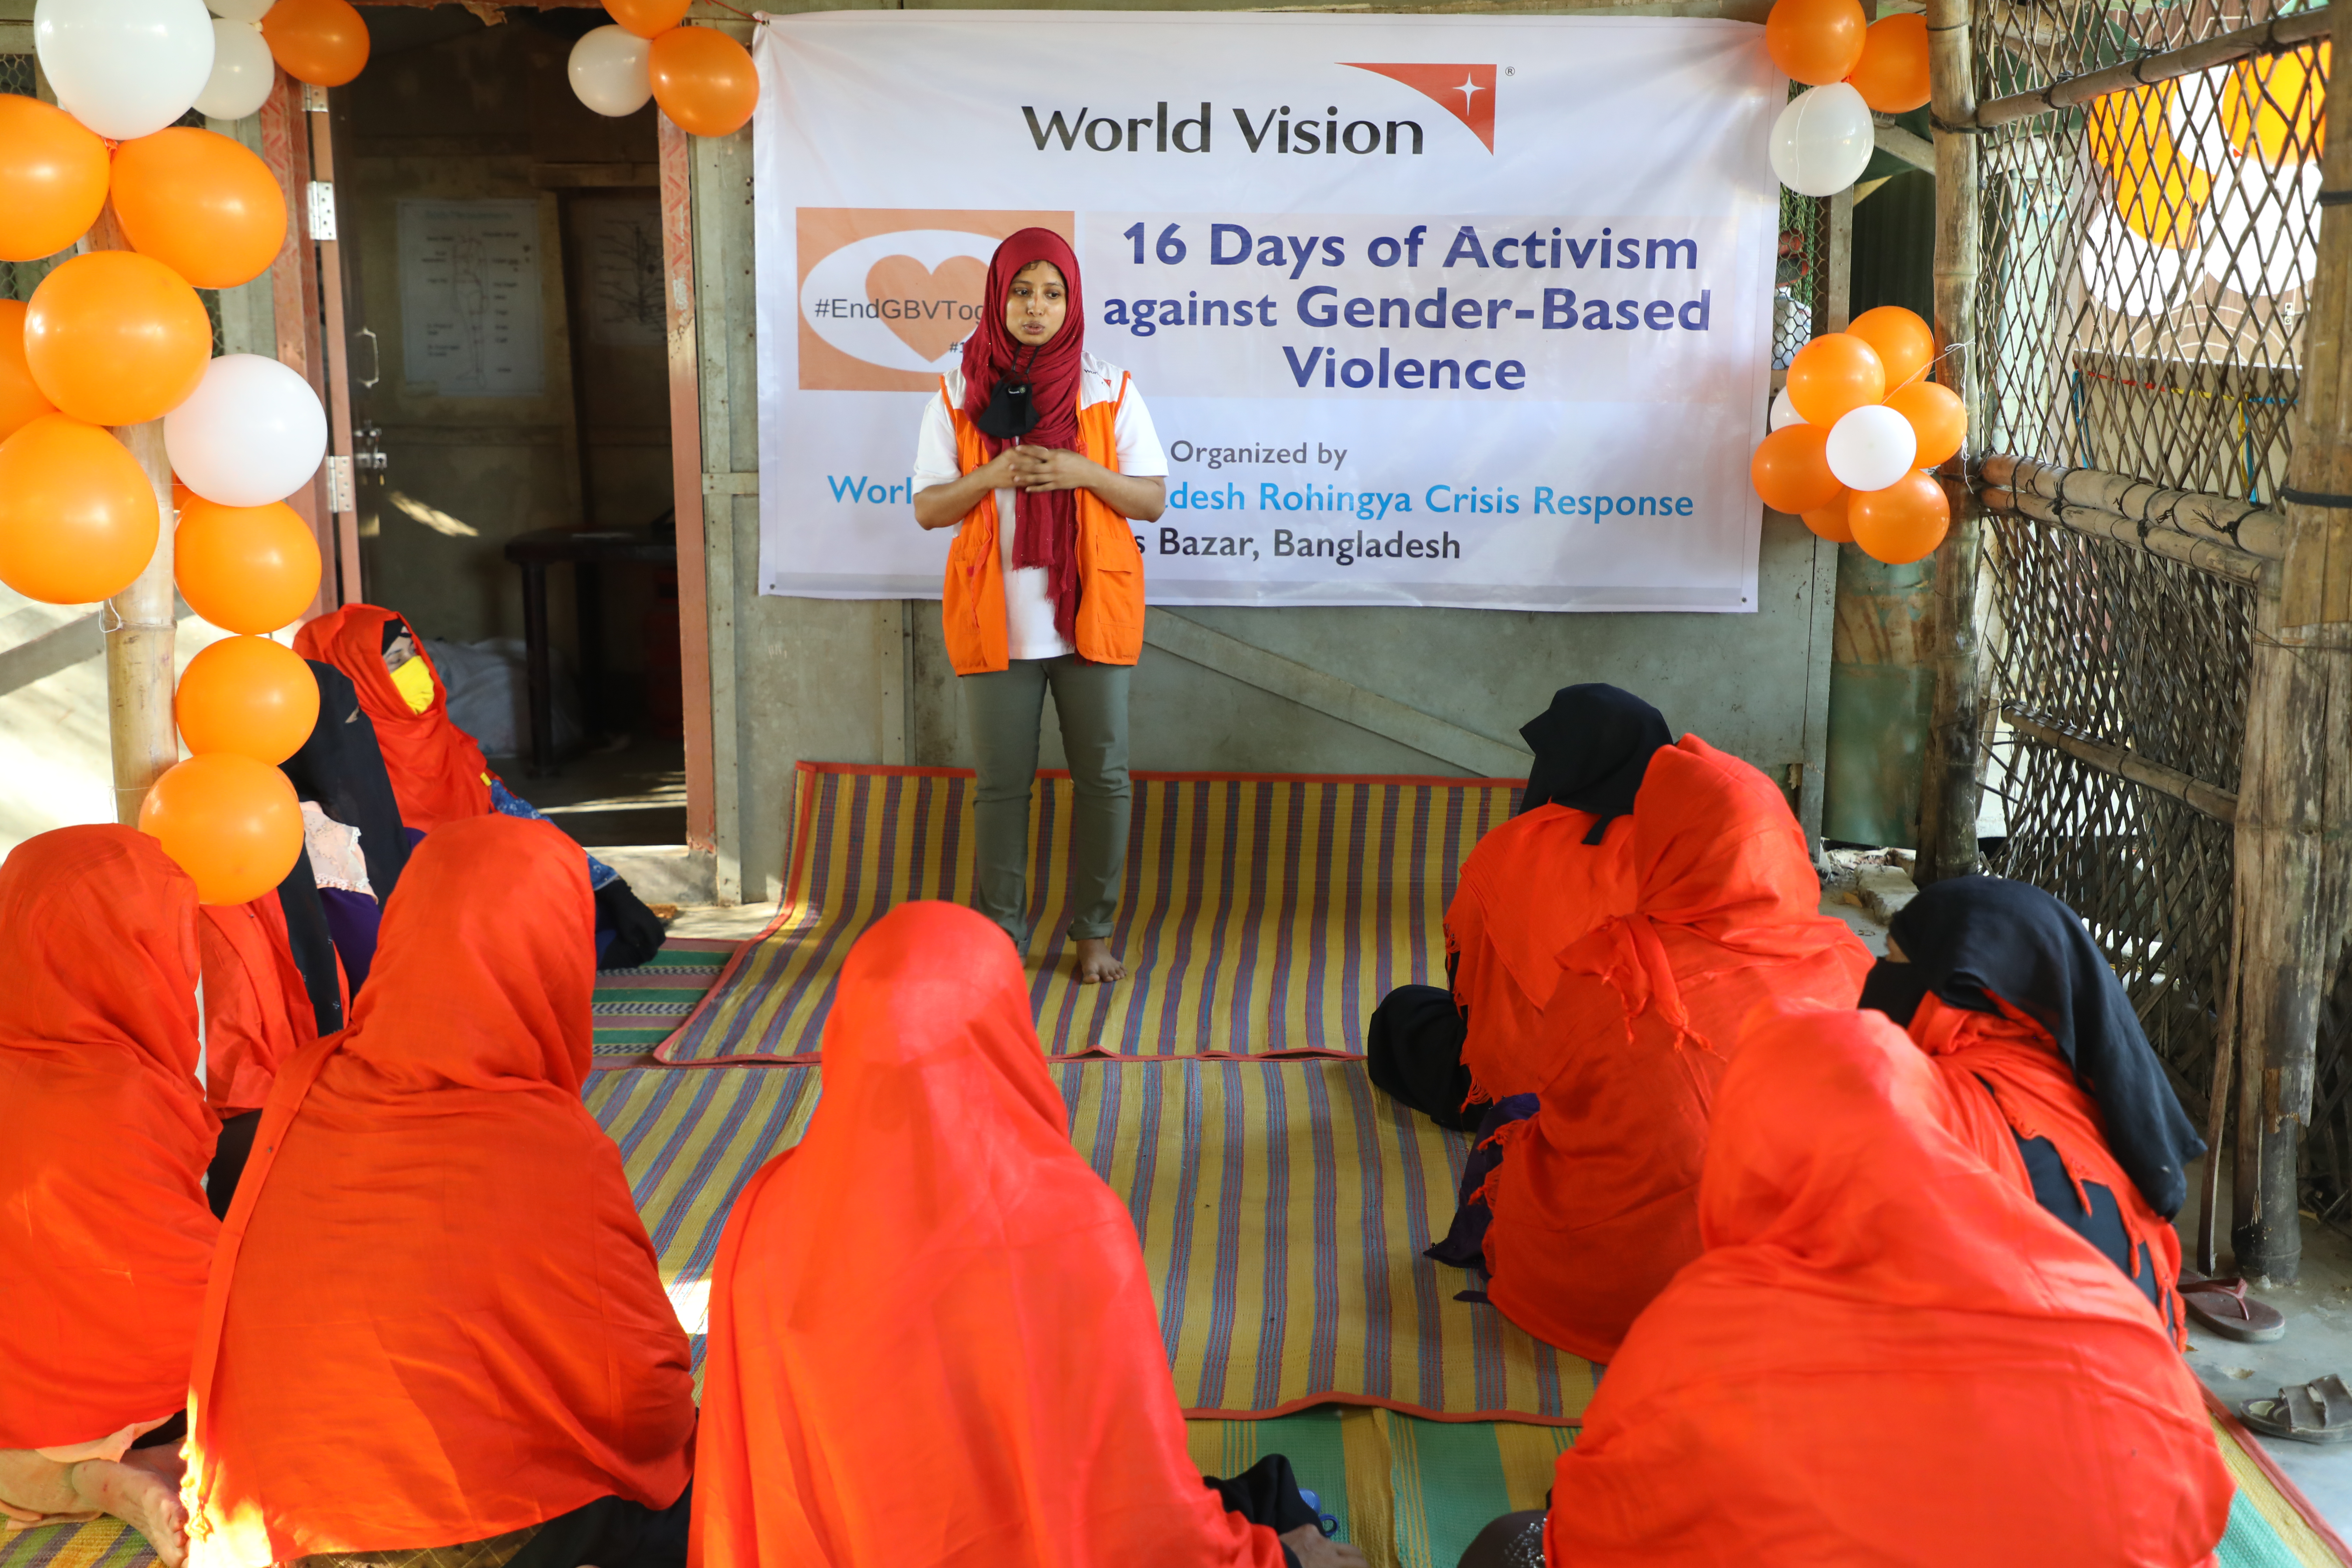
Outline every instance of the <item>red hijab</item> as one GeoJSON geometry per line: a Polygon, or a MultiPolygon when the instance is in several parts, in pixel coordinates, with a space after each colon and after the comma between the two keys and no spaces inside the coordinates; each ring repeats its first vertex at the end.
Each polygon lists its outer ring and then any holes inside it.
{"type": "Polygon", "coordinates": [[[1917,1568],[1981,1568],[1989,1542],[2017,1542],[2035,1563],[2203,1565],[2224,1531],[2234,1488],[2211,1436],[2196,1383],[2128,1280],[1970,1149],[1948,1080],[1881,1014],[1760,1009],[1719,1089],[1698,1205],[1705,1255],[1683,1270],[1633,1327],[1555,1473],[1545,1560],[1586,1568],[1748,1563],[1772,1568],[1901,1562],[1917,1568]]]}
{"type": "Polygon", "coordinates": [[[1283,1552],[1275,1533],[1226,1512],[1187,1458],[1185,1432],[1132,1219],[1069,1142],[1066,1106],[1045,1068],[1019,962],[999,930],[968,909],[919,901],[891,911],[851,950],[824,1032],[824,1095],[804,1141],[761,1169],[737,1198],[715,1261],[690,1564],[715,1568],[1279,1568],[1283,1552]]]}
{"type": "MultiPolygon", "coordinates": [[[[989,305],[963,348],[964,414],[975,419],[984,411],[1000,379],[1027,380],[1038,422],[1017,444],[1076,450],[1080,440],[1077,416],[1086,320],[1078,264],[1069,243],[1051,230],[1034,226],[1017,231],[1002,241],[990,264],[986,288],[989,305]],[[1063,326],[1048,342],[1033,349],[1015,340],[1004,323],[1013,284],[1022,269],[1042,260],[1058,269],[1066,288],[1066,313],[1063,326]]],[[[1058,636],[1075,647],[1075,621],[1079,592],[1076,547],[1076,510],[1074,491],[1019,491],[1013,566],[1047,569],[1058,636]]],[[[982,449],[992,459],[1011,444],[982,434],[982,449]]]]}
{"type": "Polygon", "coordinates": [[[614,1145],[580,1101],[590,1057],[593,904],[578,847],[550,825],[489,815],[436,830],[411,859],[385,910],[375,964],[347,1029],[309,1047],[278,1073],[223,1235],[194,1358],[188,1499],[192,1563],[249,1568],[311,1554],[420,1548],[472,1542],[544,1521],[609,1494],[667,1508],[688,1484],[695,1419],[688,1344],[664,1289],[614,1145]]]}
{"type": "Polygon", "coordinates": [[[261,1109],[279,1066],[318,1037],[316,1013],[291,948],[279,895],[274,890],[243,905],[204,905],[199,931],[203,970],[206,1082],[208,1102],[223,1116],[261,1109]]]}
{"type": "Polygon", "coordinates": [[[1538,1093],[1538,1115],[1504,1130],[1507,1153],[1486,1188],[1494,1220],[1485,1238],[1494,1303],[1529,1332],[1593,1361],[1609,1362],[1633,1317],[1699,1249],[1696,1196],[1712,1097],[1748,1012],[1766,997],[1852,1006],[1873,960],[1844,923],[1819,913],[1820,889],[1802,835],[1778,787],[1751,766],[1689,735],[1652,757],[1634,807],[1633,859],[1640,885],[1635,912],[1605,921],[1560,956],[1561,973],[1531,1048],[1483,1081],[1491,1094],[1538,1093]]]}
{"type": "Polygon", "coordinates": [[[419,637],[415,638],[416,655],[433,674],[433,700],[422,713],[413,710],[394,683],[382,658],[385,623],[402,619],[394,611],[355,603],[307,623],[297,632],[294,647],[304,658],[333,665],[351,679],[374,731],[404,826],[428,833],[444,823],[483,815],[491,810],[487,764],[477,742],[447,718],[446,690],[419,637]]]}
{"type": "Polygon", "coordinates": [[[78,1447],[166,1416],[184,1405],[207,1271],[218,1230],[201,1187],[219,1129],[199,1085],[197,891],[153,838],[123,826],[84,826],[47,832],[20,845],[0,867],[0,1449],[78,1447]]]}

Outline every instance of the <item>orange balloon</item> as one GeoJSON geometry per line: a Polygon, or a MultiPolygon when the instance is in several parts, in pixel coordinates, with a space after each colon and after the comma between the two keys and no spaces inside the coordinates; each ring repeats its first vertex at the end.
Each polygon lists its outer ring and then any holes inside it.
{"type": "Polygon", "coordinates": [[[229,507],[192,496],[184,504],[174,539],[174,572],[179,591],[200,617],[226,630],[251,635],[275,631],[296,620],[316,597],[323,565],[316,538],[298,514],[281,501],[253,508],[229,507]]]}
{"type": "Polygon", "coordinates": [[[1879,403],[1885,397],[1887,378],[1884,363],[1870,342],[1848,332],[1825,334],[1811,341],[1797,353],[1788,368],[1787,389],[1799,416],[1809,424],[1826,428],[1853,409],[1879,403]]]}
{"type": "Polygon", "coordinates": [[[646,39],[656,38],[681,24],[691,0],[605,0],[604,7],[614,22],[632,34],[646,39]]]}
{"type": "Polygon", "coordinates": [[[105,142],[63,110],[32,97],[0,94],[0,261],[24,261],[42,258],[71,247],[94,223],[106,202],[109,171],[105,142]]]}
{"type": "Polygon", "coordinates": [[[654,97],[663,111],[679,127],[695,135],[719,136],[731,133],[749,121],[760,92],[755,67],[747,52],[729,36],[706,26],[678,26],[654,39],[649,49],[649,71],[654,97]]]}
{"type": "Polygon", "coordinates": [[[1809,424],[1789,425],[1766,436],[1751,459],[1751,480],[1758,493],[1770,510],[1798,515],[1828,506],[1844,489],[1828,468],[1825,449],[1829,432],[1826,426],[1809,424]]]}
{"type": "Polygon", "coordinates": [[[70,258],[49,272],[29,300],[25,331],[27,365],[40,391],[64,413],[92,424],[121,427],[160,418],[194,393],[211,356],[212,329],[204,306],[194,290],[165,264],[133,252],[99,251],[70,258]]]}
{"type": "Polygon", "coordinates": [[[267,270],[282,248],[289,220],[284,193],[264,162],[239,143],[206,129],[174,126],[119,145],[113,161],[112,201],[131,247],[162,262],[197,288],[226,289],[246,283],[267,270]]]}
{"type": "Polygon", "coordinates": [[[176,521],[195,498],[194,491],[188,489],[174,474],[171,480],[173,513],[176,521]]]}
{"type": "Polygon", "coordinates": [[[1837,498],[1827,505],[1803,512],[1801,517],[1806,527],[1818,536],[1836,543],[1851,543],[1854,539],[1847,518],[1852,491],[1842,489],[1837,498]]]}
{"type": "Polygon", "coordinates": [[[311,85],[329,88],[344,85],[358,76],[369,58],[370,37],[362,15],[345,0],[277,0],[263,16],[259,26],[274,59],[291,78],[311,85]]]}
{"type": "Polygon", "coordinates": [[[1844,80],[1863,57],[1868,23],[1858,0],[1777,0],[1767,19],[1765,37],[1768,52],[1779,69],[1793,79],[1814,87],[1844,80]]]}
{"type": "Polygon", "coordinates": [[[1908,13],[1885,17],[1868,26],[1861,56],[1846,79],[1874,111],[1895,114],[1906,113],[1927,105],[1930,97],[1927,29],[1923,14],[1908,13]]]}
{"type": "Polygon", "coordinates": [[[149,476],[120,441],[104,430],[56,413],[35,419],[0,445],[0,581],[28,597],[52,604],[87,604],[110,597],[132,582],[152,560],[160,531],[157,500],[149,476]]]}
{"type": "Polygon", "coordinates": [[[316,680],[301,656],[266,637],[242,636],[221,640],[197,653],[180,679],[174,711],[183,741],[192,753],[235,752],[274,766],[289,757],[307,741],[317,722],[320,700],[316,680]]]}
{"type": "Polygon", "coordinates": [[[140,809],[139,829],[159,839],[165,853],[194,879],[202,903],[222,904],[246,903],[278,887],[303,852],[303,817],[292,783],[277,767],[235,752],[218,752],[191,757],[170,769],[152,785],[140,809]]]}
{"type": "Polygon", "coordinates": [[[1902,387],[1924,374],[1935,355],[1934,333],[1927,321],[1915,312],[1900,306],[1882,306],[1862,312],[1845,331],[1869,343],[1881,358],[1885,386],[1890,389],[1902,387]]]}
{"type": "Polygon", "coordinates": [[[1886,405],[1898,411],[1913,426],[1917,438],[1916,464],[1923,468],[1933,468],[1957,454],[1964,444],[1967,429],[1966,408],[1958,395],[1939,384],[1919,381],[1902,387],[1885,400],[1886,405]]]}
{"type": "Polygon", "coordinates": [[[0,442],[34,419],[56,412],[54,405],[42,395],[32,378],[25,359],[24,325],[26,307],[23,301],[0,300],[0,442]]]}
{"type": "Polygon", "coordinates": [[[1891,564],[1905,564],[1925,558],[1941,543],[1949,527],[1949,506],[1942,487],[1929,475],[1915,469],[1892,485],[1879,490],[1853,493],[1846,515],[1856,544],[1875,560],[1891,564]]]}
{"type": "Polygon", "coordinates": [[[2265,164],[2316,163],[2325,153],[2326,137],[2326,93],[2330,67],[2331,43],[2323,37],[2314,52],[2309,46],[2286,53],[2241,61],[2232,68],[2221,99],[2223,128],[2232,146],[2242,152],[2256,153],[2265,164]]]}

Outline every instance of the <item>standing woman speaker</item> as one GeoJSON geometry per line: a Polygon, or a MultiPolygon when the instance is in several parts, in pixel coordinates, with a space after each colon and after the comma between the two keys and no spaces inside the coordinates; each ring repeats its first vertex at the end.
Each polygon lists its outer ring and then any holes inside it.
{"type": "Polygon", "coordinates": [[[1062,236],[1031,227],[1004,238],[992,258],[982,319],[923,416],[913,479],[914,515],[925,530],[956,526],[941,598],[946,645],[961,681],[978,775],[974,797],[978,907],[1024,952],[1028,942],[1027,833],[1045,692],[1051,687],[1075,789],[1069,929],[1081,983],[1114,982],[1126,974],[1109,942],[1122,887],[1129,815],[1128,690],[1144,630],[1143,560],[1129,521],[1153,522],[1165,508],[1166,457],[1140,395],[1125,372],[1085,352],[1083,292],[1076,258],[1062,236]]]}

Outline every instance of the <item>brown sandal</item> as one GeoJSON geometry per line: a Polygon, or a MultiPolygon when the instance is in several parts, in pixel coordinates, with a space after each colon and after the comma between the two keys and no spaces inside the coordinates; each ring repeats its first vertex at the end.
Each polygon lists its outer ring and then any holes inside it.
{"type": "Polygon", "coordinates": [[[2189,1314],[2199,1325],[2222,1337],[2244,1342],[2269,1342],[2280,1339],[2285,1331],[2285,1319],[2280,1311],[2264,1302],[2249,1298],[2244,1279],[2236,1277],[2209,1279],[2184,1269],[2177,1288],[2189,1314]]]}
{"type": "Polygon", "coordinates": [[[2331,1373],[2303,1385],[2282,1386],[2278,1397],[2247,1400],[2240,1409],[2247,1426],[2263,1435],[2316,1444],[2333,1444],[2352,1440],[2352,1394],[2339,1374],[2331,1373]]]}

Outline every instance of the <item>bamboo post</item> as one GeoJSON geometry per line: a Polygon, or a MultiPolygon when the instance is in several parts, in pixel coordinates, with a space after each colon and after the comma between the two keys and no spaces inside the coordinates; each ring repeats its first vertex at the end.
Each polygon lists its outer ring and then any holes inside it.
{"type": "MultiPolygon", "coordinates": [[[[112,774],[117,822],[135,826],[148,788],[180,759],[173,706],[175,688],[175,613],[173,554],[173,510],[170,463],[164,446],[162,420],[114,430],[147,474],[158,498],[159,531],[155,552],[138,578],[106,603],[103,619],[112,774]]],[[[86,246],[91,250],[126,248],[110,205],[92,229],[86,246]]]]}
{"type": "MultiPolygon", "coordinates": [[[[2231,1009],[2223,1018],[2240,1060],[2232,1235],[2238,1273],[2282,1283],[2294,1279],[2300,1265],[2297,1169],[2299,1132],[2310,1115],[2317,1031],[2324,997],[2343,949],[2347,902],[2347,757],[2352,747],[2352,215],[2324,200],[2311,311],[2305,320],[2294,451],[2279,499],[2286,527],[2285,560],[2259,584],[2236,822],[2231,1009]]],[[[2323,187],[2332,195],[2352,185],[2352,153],[2340,139],[2325,153],[2323,187]]],[[[2352,91],[2339,74],[2328,81],[2329,107],[2340,121],[2352,111],[2352,91]]],[[[2333,35],[2352,43],[2342,6],[2331,19],[2333,35]]]]}
{"type": "MultiPolygon", "coordinates": [[[[1922,781],[1919,862],[1923,881],[1977,871],[1980,712],[1976,631],[1979,546],[1979,510],[1967,481],[1966,448],[1940,472],[1952,513],[1951,530],[1935,557],[1934,701],[1922,781]]],[[[1983,390],[1974,363],[1978,248],[1978,179],[1969,0],[1927,0],[1937,201],[1934,281],[1935,328],[1941,356],[1935,374],[1964,401],[1972,442],[1986,431],[1983,390]]]]}

